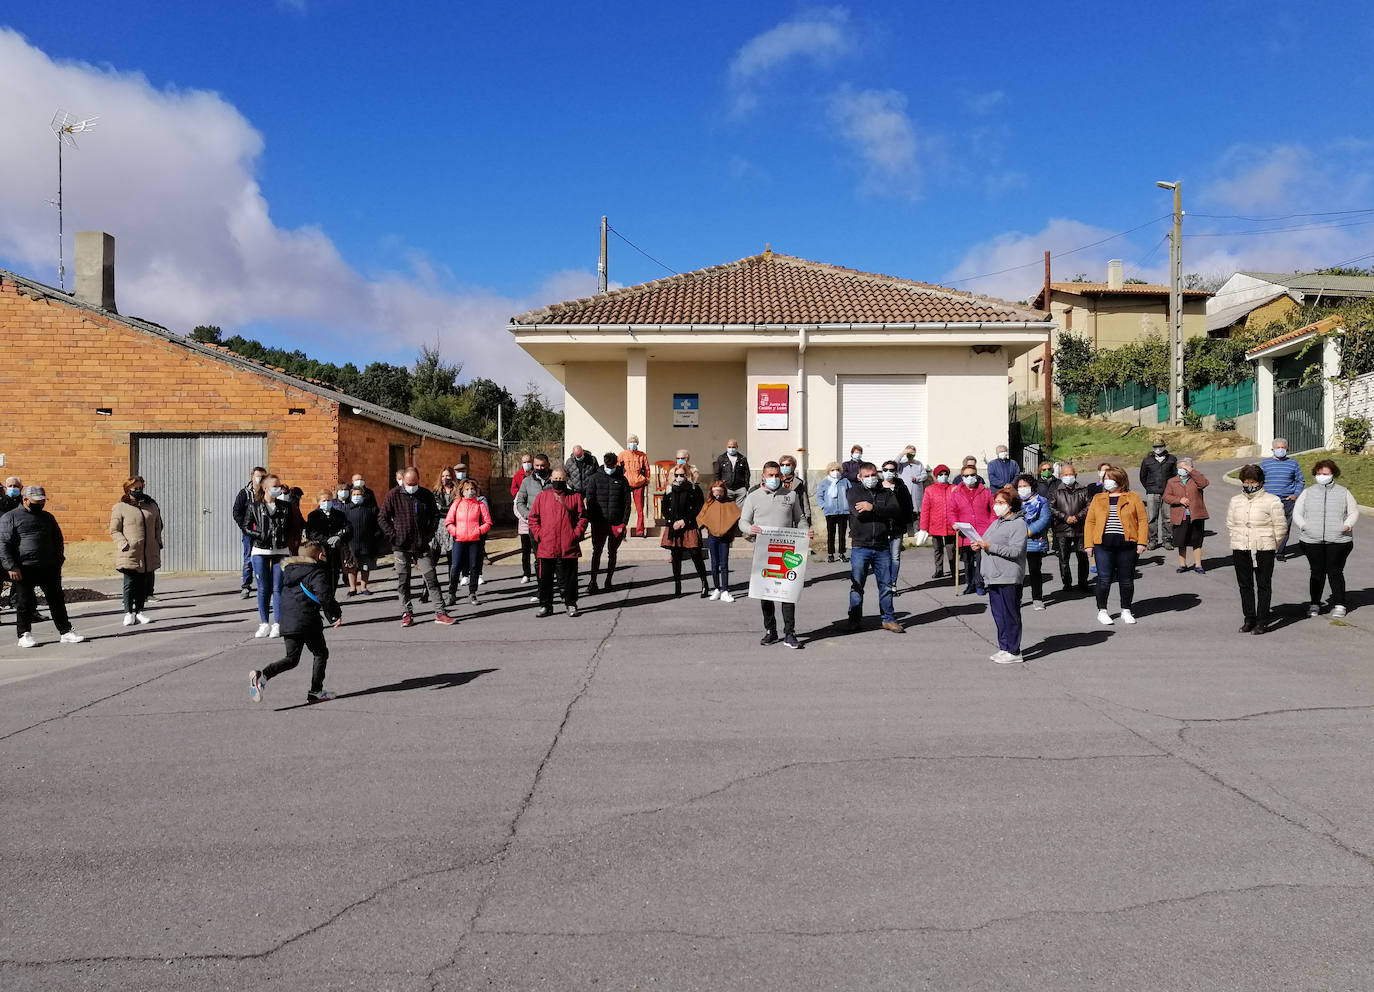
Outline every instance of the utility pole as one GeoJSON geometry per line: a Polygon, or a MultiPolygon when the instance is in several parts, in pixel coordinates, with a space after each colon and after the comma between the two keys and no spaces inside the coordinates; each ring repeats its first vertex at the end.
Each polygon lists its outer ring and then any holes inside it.
{"type": "Polygon", "coordinates": [[[1181,425],[1184,403],[1182,272],[1182,230],[1181,181],[1166,182],[1160,181],[1155,184],[1160,188],[1173,190],[1173,223],[1170,235],[1170,263],[1171,281],[1169,301],[1170,335],[1170,424],[1176,426],[1181,425]]]}
{"type": "Polygon", "coordinates": [[[505,478],[505,459],[503,439],[503,414],[502,403],[498,400],[497,418],[498,448],[499,467],[498,478],[505,478]]]}
{"type": "Polygon", "coordinates": [[[1051,323],[1048,328],[1042,363],[1043,401],[1043,422],[1042,461],[1052,452],[1053,437],[1052,424],[1053,394],[1053,359],[1051,343],[1053,331],[1051,299],[1051,253],[1047,249],[1044,253],[1044,310],[1051,315],[1051,323]]]}
{"type": "Polygon", "coordinates": [[[600,247],[598,264],[599,292],[603,293],[607,292],[608,284],[608,248],[607,244],[608,220],[603,214],[600,225],[600,247]]]}

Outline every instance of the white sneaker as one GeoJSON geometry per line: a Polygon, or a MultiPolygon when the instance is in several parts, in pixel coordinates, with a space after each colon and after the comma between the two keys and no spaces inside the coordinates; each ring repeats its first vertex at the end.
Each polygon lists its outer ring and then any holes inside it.
{"type": "Polygon", "coordinates": [[[486,580],[484,576],[478,576],[478,585],[480,586],[486,584],[486,580]]]}
{"type": "Polygon", "coordinates": [[[537,595],[529,597],[528,602],[535,603],[539,601],[539,597],[537,595]]]}
{"type": "Polygon", "coordinates": [[[1017,664],[1024,663],[1024,659],[1022,655],[1018,654],[1012,654],[1001,650],[998,654],[993,656],[992,660],[999,664],[1017,664]]]}
{"type": "Polygon", "coordinates": [[[722,590],[720,597],[720,602],[730,603],[734,602],[736,598],[727,590],[722,590]]]}
{"type": "Polygon", "coordinates": [[[36,646],[37,642],[31,633],[25,633],[18,638],[17,645],[20,648],[31,648],[36,646]]]}
{"type": "Polygon", "coordinates": [[[123,626],[133,626],[136,622],[136,615],[131,612],[124,615],[122,623],[123,626]]]}
{"type": "Polygon", "coordinates": [[[280,629],[278,623],[272,623],[270,626],[270,631],[268,636],[274,638],[280,637],[280,629]]]}
{"type": "Polygon", "coordinates": [[[1004,650],[999,649],[998,651],[991,655],[989,659],[995,663],[1002,663],[1004,658],[1009,657],[1009,653],[1004,650]]]}
{"type": "Polygon", "coordinates": [[[258,638],[268,637],[271,630],[271,624],[267,623],[261,623],[258,628],[254,636],[258,638]]]}
{"type": "Polygon", "coordinates": [[[721,590],[717,589],[713,589],[709,594],[708,599],[712,601],[718,601],[721,596],[721,590]]]}
{"type": "Polygon", "coordinates": [[[1032,609],[1035,611],[1045,611],[1045,605],[1042,600],[1033,600],[1032,605],[1032,609]]]}
{"type": "Polygon", "coordinates": [[[1346,616],[1346,607],[1338,605],[1332,607],[1330,616],[1333,618],[1342,618],[1346,616]]]}
{"type": "Polygon", "coordinates": [[[142,612],[135,614],[136,619],[139,624],[149,624],[153,622],[153,619],[142,612]]]}
{"type": "Polygon", "coordinates": [[[1122,610],[1120,615],[1123,622],[1127,624],[1134,624],[1137,622],[1130,610],[1122,610]]]}
{"type": "Polygon", "coordinates": [[[84,636],[77,633],[73,630],[69,631],[61,635],[59,639],[61,643],[68,644],[74,644],[83,642],[85,640],[84,636]]]}
{"type": "Polygon", "coordinates": [[[523,575],[520,581],[522,585],[528,584],[532,581],[531,577],[527,575],[523,575]]]}
{"type": "Polygon", "coordinates": [[[460,585],[465,586],[469,584],[469,576],[465,574],[460,576],[458,583],[460,585]]]}
{"type": "Polygon", "coordinates": [[[1315,617],[1319,616],[1321,607],[1319,603],[1313,603],[1308,605],[1307,610],[1307,617],[1315,617]]]}
{"type": "Polygon", "coordinates": [[[1109,613],[1105,610],[1099,610],[1097,614],[1098,623],[1105,625],[1113,625],[1114,621],[1109,613]]]}

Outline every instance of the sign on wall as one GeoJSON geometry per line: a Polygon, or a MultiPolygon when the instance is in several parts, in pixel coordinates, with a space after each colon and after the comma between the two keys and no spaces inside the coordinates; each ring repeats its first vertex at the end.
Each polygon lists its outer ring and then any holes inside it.
{"type": "Polygon", "coordinates": [[[757,384],[757,419],[756,430],[788,430],[789,386],[785,384],[757,384]]]}
{"type": "Polygon", "coordinates": [[[673,427],[699,428],[699,394],[674,393],[673,398],[673,427]]]}

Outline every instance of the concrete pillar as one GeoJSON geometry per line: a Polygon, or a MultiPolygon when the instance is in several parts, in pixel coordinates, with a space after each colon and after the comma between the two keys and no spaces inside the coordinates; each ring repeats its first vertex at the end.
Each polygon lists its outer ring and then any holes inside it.
{"type": "Polygon", "coordinates": [[[1256,372],[1257,401],[1256,408],[1256,441],[1262,452],[1270,448],[1275,435],[1274,414],[1274,387],[1273,358],[1258,358],[1256,372]]]}
{"type": "Polygon", "coordinates": [[[647,435],[648,413],[647,380],[647,360],[646,351],[642,348],[633,348],[626,351],[626,434],[636,434],[640,440],[640,451],[650,451],[651,440],[647,435]]]}
{"type": "Polygon", "coordinates": [[[97,231],[80,231],[75,233],[74,282],[74,295],[77,300],[116,313],[115,298],[115,241],[112,235],[97,231]]]}
{"type": "Polygon", "coordinates": [[[1340,373],[1340,363],[1338,341],[1333,335],[1323,339],[1322,368],[1323,403],[1322,407],[1323,425],[1323,446],[1329,450],[1335,445],[1336,400],[1337,392],[1340,387],[1333,381],[1340,373]]]}

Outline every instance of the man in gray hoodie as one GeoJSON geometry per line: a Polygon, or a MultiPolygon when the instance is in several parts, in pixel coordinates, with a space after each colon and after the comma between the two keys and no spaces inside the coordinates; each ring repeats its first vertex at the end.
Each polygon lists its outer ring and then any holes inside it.
{"type": "MultiPolygon", "coordinates": [[[[753,542],[765,527],[798,528],[803,522],[802,502],[797,493],[782,487],[780,464],[776,461],[768,461],[763,465],[761,486],[747,494],[741,506],[740,530],[753,542]]],[[[760,644],[769,645],[778,642],[775,602],[766,600],[760,600],[765,632],[760,644]]],[[[786,647],[798,650],[801,646],[795,635],[795,604],[782,602],[783,632],[782,641],[786,647]]],[[[808,531],[808,538],[814,538],[814,532],[808,531]]]]}

